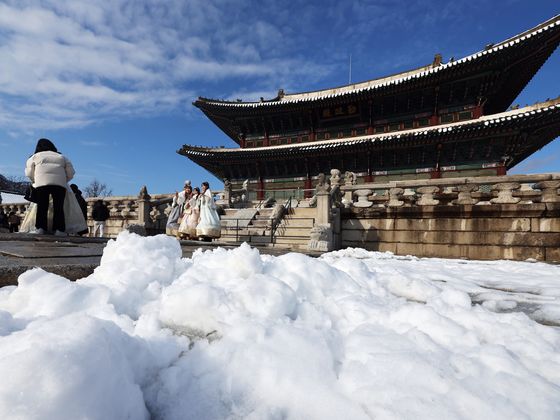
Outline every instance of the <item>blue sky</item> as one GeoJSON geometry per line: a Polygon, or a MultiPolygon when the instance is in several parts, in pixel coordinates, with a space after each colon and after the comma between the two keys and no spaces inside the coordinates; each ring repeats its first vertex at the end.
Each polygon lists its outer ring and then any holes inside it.
{"type": "MultiPolygon", "coordinates": [[[[175,152],[183,144],[232,147],[236,146],[190,103],[198,96],[251,100],[274,97],[280,87],[292,92],[326,88],[348,83],[348,55],[352,54],[352,79],[355,83],[431,63],[436,52],[442,53],[445,61],[479,51],[488,43],[501,41],[560,13],[558,0],[445,1],[411,0],[355,1],[323,1],[155,0],[69,1],[55,0],[0,0],[0,174],[22,176],[24,163],[40,137],[49,137],[73,162],[77,171],[76,182],[83,187],[96,178],[112,187],[114,195],[136,194],[144,183],[152,193],[173,192],[187,178],[198,184],[207,179],[217,190],[222,185],[212,175],[175,152]]],[[[560,50],[556,52],[516,100],[521,106],[560,95],[560,50]]],[[[513,169],[515,173],[560,171],[560,140],[556,140],[513,169]]]]}

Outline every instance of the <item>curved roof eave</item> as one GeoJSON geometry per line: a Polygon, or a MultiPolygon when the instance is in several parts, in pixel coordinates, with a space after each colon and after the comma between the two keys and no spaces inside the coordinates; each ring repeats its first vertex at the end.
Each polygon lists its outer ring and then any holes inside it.
{"type": "Polygon", "coordinates": [[[289,94],[266,101],[258,102],[248,102],[230,101],[201,98],[194,102],[195,106],[201,106],[208,105],[230,107],[245,107],[249,108],[270,107],[281,105],[307,102],[363,92],[399,84],[410,80],[425,77],[449,69],[453,68],[513,46],[560,25],[560,14],[526,31],[507,39],[488,48],[457,60],[436,66],[431,65],[385,77],[335,88],[293,94],[289,94]]]}

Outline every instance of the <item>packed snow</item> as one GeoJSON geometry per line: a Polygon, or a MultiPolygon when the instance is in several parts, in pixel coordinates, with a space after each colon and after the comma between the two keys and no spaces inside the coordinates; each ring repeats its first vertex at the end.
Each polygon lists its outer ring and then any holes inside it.
{"type": "Polygon", "coordinates": [[[27,203],[27,201],[25,200],[23,195],[21,195],[10,193],[2,192],[0,193],[1,199],[0,205],[1,204],[11,204],[15,203],[16,204],[27,203]]]}
{"type": "Polygon", "coordinates": [[[355,249],[332,252],[315,259],[295,252],[278,257],[263,255],[246,244],[232,250],[197,251],[191,259],[183,258],[177,240],[164,236],[143,238],[126,232],[107,244],[99,267],[87,278],[74,282],[36,268],[21,275],[18,286],[0,288],[0,419],[262,419],[481,418],[504,419],[521,418],[560,419],[560,267],[541,263],[496,261],[482,262],[404,257],[355,249]]]}

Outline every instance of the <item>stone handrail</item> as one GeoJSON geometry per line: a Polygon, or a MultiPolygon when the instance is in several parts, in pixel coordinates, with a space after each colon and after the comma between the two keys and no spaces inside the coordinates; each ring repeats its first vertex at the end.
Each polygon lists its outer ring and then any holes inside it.
{"type": "Polygon", "coordinates": [[[356,185],[348,183],[340,187],[344,196],[342,203],[347,207],[365,208],[374,206],[382,207],[453,205],[474,205],[548,203],[555,203],[560,202],[560,173],[550,173],[551,174],[518,175],[483,177],[442,178],[425,180],[392,181],[383,183],[371,183],[356,185]]]}

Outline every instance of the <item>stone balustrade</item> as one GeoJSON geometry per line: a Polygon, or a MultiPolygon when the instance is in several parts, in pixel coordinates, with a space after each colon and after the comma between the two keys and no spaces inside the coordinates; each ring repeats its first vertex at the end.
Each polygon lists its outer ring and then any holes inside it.
{"type": "Polygon", "coordinates": [[[421,180],[394,181],[386,183],[372,183],[356,185],[348,184],[341,186],[344,197],[343,203],[348,207],[366,208],[371,207],[390,207],[432,206],[445,205],[451,206],[462,205],[523,204],[540,203],[555,203],[560,202],[560,173],[551,174],[519,175],[488,177],[443,178],[437,179],[421,180]]]}
{"type": "MultiPolygon", "coordinates": [[[[148,194],[147,190],[144,186],[138,196],[125,196],[95,197],[85,199],[88,205],[87,216],[87,223],[91,233],[93,229],[93,224],[92,213],[93,205],[98,199],[102,199],[107,205],[110,213],[110,217],[106,223],[105,236],[114,237],[120,232],[135,225],[137,231],[149,234],[164,233],[168,216],[171,210],[171,205],[174,194],[159,194],[151,196],[148,194]]],[[[29,207],[29,202],[13,203],[0,204],[0,207],[7,213],[14,211],[23,219],[29,207]]],[[[221,194],[220,190],[214,194],[221,194]]]]}
{"type": "MultiPolygon", "coordinates": [[[[310,250],[314,246],[319,250],[356,247],[379,251],[389,251],[397,254],[449,258],[531,260],[560,262],[560,173],[482,177],[446,178],[359,184],[349,182],[339,185],[336,178],[334,183],[343,195],[338,205],[333,199],[328,208],[317,206],[316,220],[325,219],[328,223],[316,224],[316,230],[309,243],[310,250]],[[339,221],[333,210],[339,210],[339,221]],[[315,244],[325,244],[321,249],[315,244]]],[[[332,195],[332,180],[324,180],[317,185],[317,197],[328,192],[332,195]]]]}

